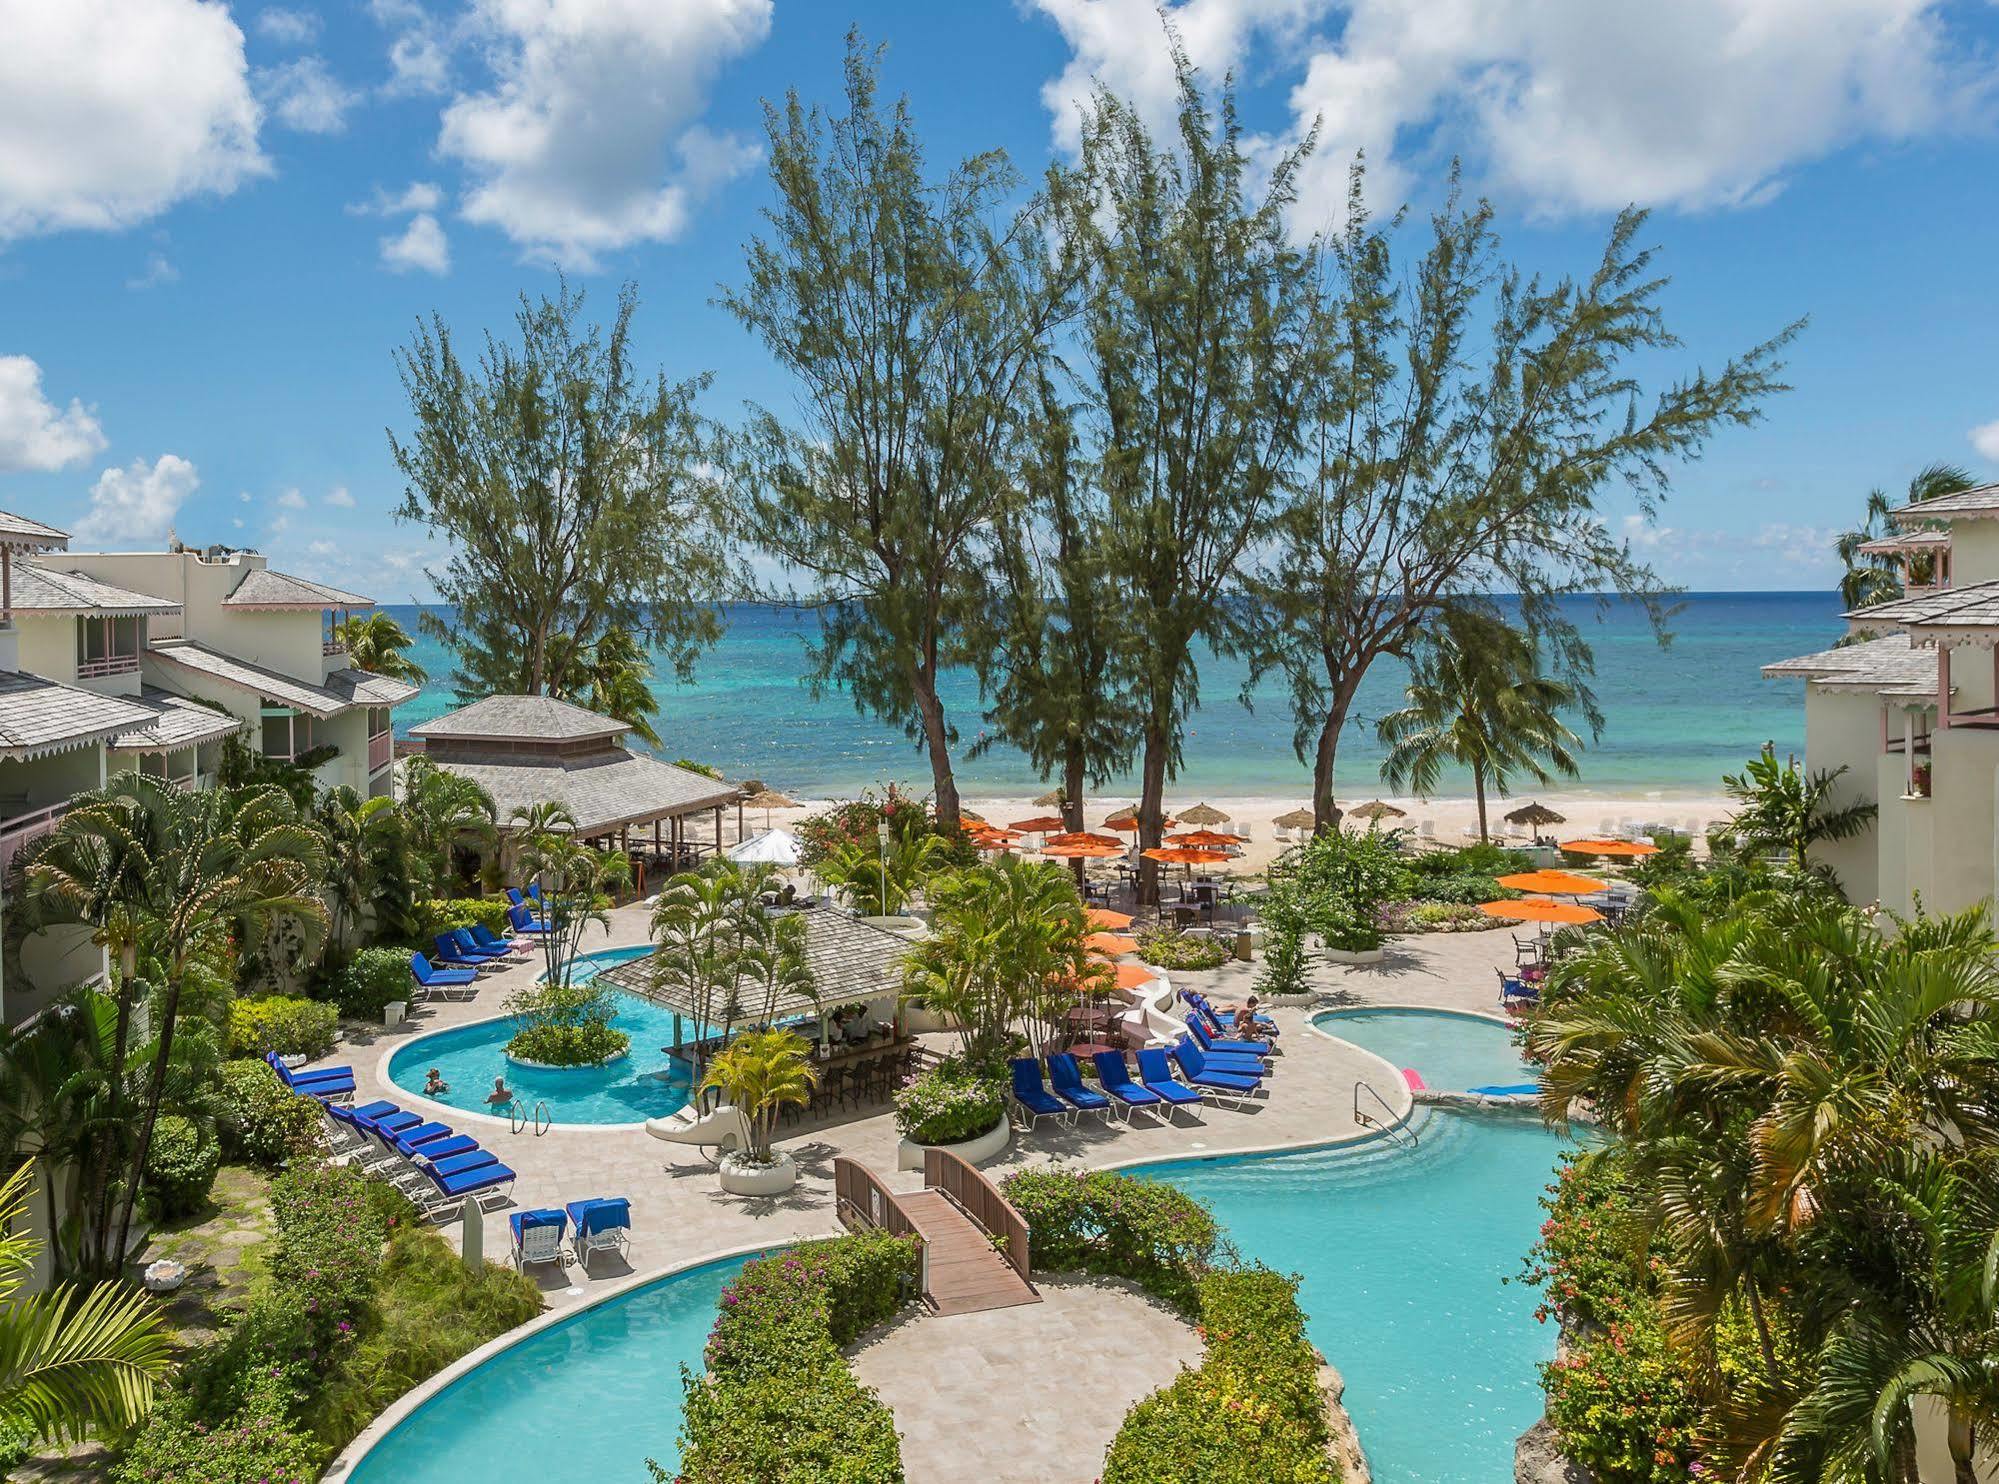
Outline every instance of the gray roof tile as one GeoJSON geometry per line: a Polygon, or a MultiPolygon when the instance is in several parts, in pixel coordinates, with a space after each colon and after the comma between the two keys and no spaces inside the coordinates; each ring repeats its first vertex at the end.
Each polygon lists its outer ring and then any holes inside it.
{"type": "Polygon", "coordinates": [[[265,568],[251,570],[223,602],[223,606],[262,608],[328,608],[373,607],[373,599],[307,579],[265,568]]]}
{"type": "MultiPolygon", "coordinates": [[[[899,994],[903,984],[903,961],[912,946],[910,940],[854,918],[838,908],[821,906],[794,910],[806,923],[805,954],[822,1007],[830,1008],[841,1004],[899,994]]],[[[649,956],[605,968],[598,976],[607,982],[691,1015],[691,1005],[675,1003],[670,993],[652,989],[653,959],[649,956]]]]}
{"type": "Polygon", "coordinates": [[[334,671],[322,686],[222,654],[192,639],[155,644],[146,651],[148,656],[325,719],[360,705],[394,705],[415,695],[417,687],[355,670],[334,671]]]}
{"type": "Polygon", "coordinates": [[[479,782],[494,797],[499,822],[505,827],[516,811],[540,803],[559,803],[567,808],[586,837],[624,824],[693,813],[738,801],[738,791],[731,785],[662,761],[616,747],[582,756],[550,756],[529,761],[514,753],[502,761],[433,757],[438,766],[479,782]]]}
{"type": "Polygon", "coordinates": [[[227,736],[242,729],[245,724],[240,718],[167,692],[146,686],[139,697],[125,697],[153,713],[151,724],[119,733],[110,743],[115,749],[144,751],[181,748],[227,736]]]}
{"type": "Polygon", "coordinates": [[[11,568],[11,607],[16,613],[70,613],[118,616],[179,613],[182,606],[171,601],[113,586],[78,572],[63,571],[34,562],[23,562],[11,568]]]}
{"type": "Polygon", "coordinates": [[[411,735],[425,739],[573,741],[596,737],[615,738],[630,730],[628,724],[547,695],[493,695],[411,729],[411,735]]]}
{"type": "Polygon", "coordinates": [[[31,550],[61,549],[66,546],[69,539],[67,533],[48,525],[10,512],[0,511],[0,546],[31,550]]]}
{"type": "Polygon", "coordinates": [[[1987,517],[1999,515],[1999,483],[1990,483],[1970,489],[1924,501],[1907,504],[1890,512],[1890,517],[1898,522],[1909,523],[1950,518],[1954,516],[1973,517],[1987,517]]]}
{"type": "Polygon", "coordinates": [[[1913,648],[1906,635],[1898,633],[1765,665],[1761,673],[1767,678],[1804,678],[1825,687],[1889,693],[1936,692],[1937,662],[1934,650],[1913,648]]]}
{"type": "Polygon", "coordinates": [[[151,722],[153,713],[125,697],[103,695],[29,673],[0,671],[0,758],[25,759],[110,739],[120,731],[151,722]]]}

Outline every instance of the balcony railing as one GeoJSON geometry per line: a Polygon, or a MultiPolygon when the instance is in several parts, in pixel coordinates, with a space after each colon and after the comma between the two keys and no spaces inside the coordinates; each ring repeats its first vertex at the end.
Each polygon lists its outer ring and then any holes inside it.
{"type": "Polygon", "coordinates": [[[325,639],[322,643],[322,657],[332,657],[344,655],[347,651],[346,645],[342,641],[335,639],[325,639]]]}
{"type": "Polygon", "coordinates": [[[0,879],[4,877],[11,868],[16,853],[24,847],[53,832],[60,820],[70,809],[71,801],[65,800],[44,808],[0,821],[0,879]]]}
{"type": "Polygon", "coordinates": [[[77,678],[82,679],[136,673],[139,669],[139,657],[136,653],[110,656],[104,658],[79,662],[76,670],[77,678]]]}
{"type": "Polygon", "coordinates": [[[369,736],[368,747],[368,770],[371,775],[389,766],[393,759],[393,734],[389,729],[369,736]]]}
{"type": "Polygon", "coordinates": [[[1985,707],[1960,712],[1954,711],[1949,714],[1949,727],[1956,728],[1999,729],[1999,707],[1985,707]]]}

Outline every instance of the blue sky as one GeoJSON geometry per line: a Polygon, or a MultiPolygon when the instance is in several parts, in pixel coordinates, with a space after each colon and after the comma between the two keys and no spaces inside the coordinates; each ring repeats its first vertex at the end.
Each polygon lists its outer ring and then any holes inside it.
{"type": "MultiPolygon", "coordinates": [[[[375,0],[269,5],[197,0],[0,0],[0,360],[0,505],[66,526],[85,544],[135,545],[164,536],[259,546],[281,563],[397,602],[427,595],[420,538],[387,515],[400,491],[383,430],[408,426],[390,352],[433,310],[466,337],[506,322],[518,293],[550,289],[558,263],[606,311],[621,280],[639,282],[641,350],[674,377],[714,372],[707,412],[731,420],[748,398],[786,406],[786,382],[711,298],[732,281],[769,189],[760,164],[760,98],[836,100],[847,25],[889,45],[886,86],[908,93],[937,165],[997,145],[1032,175],[1071,144],[1074,98],[1097,76],[1157,113],[1169,97],[1162,29],[1150,0],[375,0]]],[[[1197,64],[1240,75],[1246,124],[1274,150],[1317,118],[1325,140],[1298,216],[1305,228],[1331,215],[1353,149],[1368,150],[1379,205],[1433,206],[1451,156],[1497,205],[1509,252],[1531,269],[1586,270],[1618,204],[1648,204],[1687,367],[1714,363],[1803,314],[1813,321],[1791,360],[1795,387],[1758,430],[1729,434],[1679,477],[1659,526],[1632,532],[1668,577],[1698,589],[1824,588],[1834,577],[1824,546],[1874,484],[1897,488],[1924,462],[1949,459],[1999,479],[1999,302],[1993,292],[1999,168],[1999,5],[1973,0],[1183,0],[1169,8],[1197,64]]]]}

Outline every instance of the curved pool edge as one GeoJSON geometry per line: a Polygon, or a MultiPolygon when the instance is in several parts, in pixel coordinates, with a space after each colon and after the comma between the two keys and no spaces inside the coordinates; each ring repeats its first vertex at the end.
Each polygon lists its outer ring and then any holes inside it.
{"type": "Polygon", "coordinates": [[[416,1412],[473,1371],[548,1330],[588,1315],[594,1310],[644,1288],[686,1276],[701,1269],[747,1257],[776,1252],[815,1238],[800,1237],[785,1241],[759,1242],[716,1251],[658,1269],[628,1275],[573,1305],[549,1310],[477,1347],[399,1397],[380,1413],[339,1453],[320,1476],[322,1481],[347,1480],[375,1448],[416,1412]]]}
{"type": "MultiPolygon", "coordinates": [[[[389,1073],[390,1063],[396,1056],[429,1040],[469,1028],[489,1024],[510,1018],[503,1013],[460,1021],[423,1032],[387,1047],[375,1064],[374,1073],[377,1081],[387,1092],[410,1105],[412,1111],[427,1111],[427,1117],[435,1121],[453,1123],[467,1122],[515,1132],[509,1118],[461,1108],[435,1101],[398,1083],[389,1073]]],[[[566,1131],[633,1132],[646,1129],[646,1120],[623,1123],[578,1122],[554,1119],[546,1127],[566,1131]]]]}

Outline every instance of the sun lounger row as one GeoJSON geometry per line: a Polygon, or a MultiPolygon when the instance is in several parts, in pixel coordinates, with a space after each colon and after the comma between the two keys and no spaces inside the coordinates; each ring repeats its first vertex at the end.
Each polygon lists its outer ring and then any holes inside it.
{"type": "Polygon", "coordinates": [[[515,1265],[524,1271],[531,1264],[563,1261],[563,1237],[573,1227],[574,1233],[569,1249],[573,1260],[587,1269],[589,1256],[597,1251],[623,1251],[629,1246],[630,1204],[625,1198],[597,1198],[572,1202],[562,1209],[548,1208],[512,1213],[509,1218],[515,1265]]]}
{"type": "Polygon", "coordinates": [[[1261,1059],[1209,1053],[1191,1036],[1182,1038],[1171,1050],[1171,1059],[1182,1075],[1176,1079],[1166,1048],[1149,1048],[1136,1052],[1137,1075],[1133,1077],[1125,1052],[1099,1051],[1092,1059],[1098,1086],[1085,1085],[1077,1058],[1065,1052],[1047,1057],[1048,1078],[1044,1086],[1039,1062],[1029,1057],[1011,1061],[1011,1097],[1017,1115],[1029,1130],[1043,1117],[1072,1123],[1084,1112],[1130,1116],[1140,1109],[1171,1122],[1179,1109],[1209,1100],[1240,1106],[1258,1092],[1268,1071],[1261,1059]]]}
{"type": "Polygon", "coordinates": [[[288,1067],[276,1053],[267,1052],[264,1059],[284,1084],[294,1092],[329,1102],[351,1099],[357,1086],[351,1067],[338,1066],[296,1071],[288,1067]]]}
{"type": "Polygon", "coordinates": [[[352,1157],[366,1172],[389,1180],[413,1200],[427,1217],[436,1217],[489,1194],[503,1197],[515,1181],[515,1173],[474,1139],[389,1102],[379,1100],[360,1107],[327,1106],[334,1154],[352,1157]]]}

